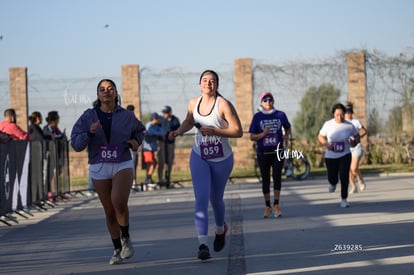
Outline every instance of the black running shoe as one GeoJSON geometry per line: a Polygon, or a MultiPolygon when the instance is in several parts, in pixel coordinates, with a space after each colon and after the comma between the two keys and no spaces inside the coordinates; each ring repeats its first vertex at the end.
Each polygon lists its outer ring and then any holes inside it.
{"type": "Polygon", "coordinates": [[[198,255],[198,259],[202,260],[203,261],[208,259],[211,258],[208,246],[204,244],[201,244],[199,247],[198,255]]]}
{"type": "Polygon", "coordinates": [[[225,236],[227,232],[228,228],[227,224],[225,222],[224,227],[224,232],[220,234],[217,234],[216,232],[214,243],[214,251],[217,252],[221,251],[225,246],[225,236]]]}

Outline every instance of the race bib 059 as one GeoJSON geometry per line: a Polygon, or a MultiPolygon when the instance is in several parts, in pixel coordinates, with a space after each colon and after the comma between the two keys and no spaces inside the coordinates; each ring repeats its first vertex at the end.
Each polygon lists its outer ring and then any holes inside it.
{"type": "Polygon", "coordinates": [[[200,151],[202,159],[206,160],[223,157],[224,156],[222,143],[209,142],[205,142],[200,144],[200,151]]]}

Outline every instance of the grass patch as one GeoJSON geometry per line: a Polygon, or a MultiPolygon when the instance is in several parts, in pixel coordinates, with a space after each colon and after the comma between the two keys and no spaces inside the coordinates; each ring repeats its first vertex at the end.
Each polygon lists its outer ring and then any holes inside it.
{"type": "MultiPolygon", "coordinates": [[[[401,173],[414,172],[414,164],[387,164],[381,165],[375,164],[377,165],[362,165],[360,168],[362,174],[384,174],[401,173]]],[[[251,178],[257,177],[255,173],[254,168],[245,169],[235,168],[230,176],[233,178],[251,178]]],[[[87,185],[88,177],[71,177],[71,190],[76,190],[87,189],[87,185]]],[[[177,181],[191,181],[191,176],[189,171],[174,171],[172,175],[172,182],[177,181]]],[[[321,167],[319,168],[312,168],[310,173],[310,177],[326,176],[326,167],[321,167]]],[[[139,169],[137,178],[138,182],[142,182],[145,171],[139,169]]]]}
{"type": "Polygon", "coordinates": [[[386,164],[380,165],[376,164],[378,165],[364,165],[360,167],[361,172],[369,174],[369,173],[373,174],[378,173],[405,173],[414,172],[414,164],[386,164]]]}

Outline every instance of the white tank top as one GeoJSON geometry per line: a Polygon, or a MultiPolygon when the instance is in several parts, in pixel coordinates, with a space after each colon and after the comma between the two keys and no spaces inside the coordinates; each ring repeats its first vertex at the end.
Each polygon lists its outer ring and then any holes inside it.
{"type": "MultiPolygon", "coordinates": [[[[227,158],[232,154],[232,150],[227,137],[215,136],[203,136],[198,129],[195,136],[195,141],[193,145],[192,150],[202,158],[209,161],[219,162],[227,158]]],[[[202,96],[198,99],[193,111],[194,122],[206,127],[211,127],[224,129],[228,127],[228,122],[222,118],[219,114],[219,104],[221,100],[224,100],[219,96],[217,96],[215,103],[211,112],[207,115],[201,115],[198,110],[202,96]]]]}

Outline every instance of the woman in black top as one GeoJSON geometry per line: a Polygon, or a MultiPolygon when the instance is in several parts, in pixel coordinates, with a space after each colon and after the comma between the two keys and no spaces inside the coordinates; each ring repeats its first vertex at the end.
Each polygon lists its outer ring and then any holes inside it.
{"type": "Polygon", "coordinates": [[[40,125],[42,122],[42,116],[40,112],[36,111],[34,111],[29,117],[30,124],[29,128],[29,132],[31,140],[34,141],[40,141],[44,140],[43,130],[41,129],[40,125]]]}

